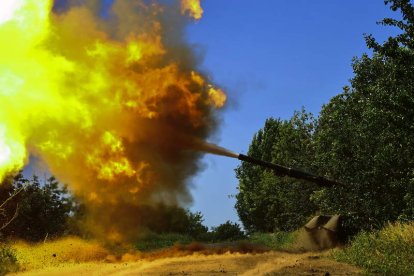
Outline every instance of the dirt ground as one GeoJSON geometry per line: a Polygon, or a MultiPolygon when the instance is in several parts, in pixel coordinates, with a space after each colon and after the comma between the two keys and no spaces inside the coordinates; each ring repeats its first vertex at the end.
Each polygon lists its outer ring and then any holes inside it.
{"type": "Polygon", "coordinates": [[[362,271],[355,267],[345,264],[340,263],[328,258],[326,253],[302,253],[268,252],[267,253],[255,254],[228,253],[220,255],[208,255],[208,256],[196,254],[190,256],[166,258],[154,260],[146,260],[130,262],[110,263],[95,263],[63,264],[58,267],[51,267],[40,270],[36,270],[15,274],[16,275],[129,275],[361,275],[362,271]]]}

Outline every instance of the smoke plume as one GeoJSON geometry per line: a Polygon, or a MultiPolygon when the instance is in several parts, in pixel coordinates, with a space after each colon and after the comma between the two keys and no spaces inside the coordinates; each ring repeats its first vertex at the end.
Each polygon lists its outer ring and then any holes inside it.
{"type": "Polygon", "coordinates": [[[30,155],[42,160],[59,180],[69,184],[72,191],[85,202],[90,214],[87,223],[98,236],[120,241],[133,233],[135,229],[149,220],[159,204],[176,205],[192,201],[185,183],[197,171],[203,143],[216,128],[217,122],[215,114],[227,102],[223,91],[213,86],[203,74],[196,71],[197,59],[183,37],[185,24],[201,17],[202,11],[199,0],[171,1],[163,4],[144,0],[129,1],[117,0],[108,7],[96,0],[70,1],[35,0],[1,0],[0,5],[0,36],[3,40],[0,46],[0,181],[8,174],[21,170],[27,163],[30,155]]]}

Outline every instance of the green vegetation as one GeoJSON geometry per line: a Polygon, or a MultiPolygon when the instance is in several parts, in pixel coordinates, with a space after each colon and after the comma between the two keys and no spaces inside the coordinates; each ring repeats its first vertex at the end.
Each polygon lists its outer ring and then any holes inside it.
{"type": "Polygon", "coordinates": [[[414,146],[412,142],[414,135],[412,124],[414,117],[414,15],[414,9],[408,1],[387,1],[393,10],[401,10],[403,20],[384,19],[380,24],[398,27],[402,33],[395,37],[391,37],[381,45],[370,35],[366,36],[367,47],[373,52],[372,58],[367,55],[353,61],[354,76],[349,87],[345,87],[343,92],[334,98],[322,109],[314,139],[316,147],[315,167],[318,168],[318,172],[347,184],[343,187],[335,187],[317,191],[312,198],[322,212],[351,214],[349,223],[359,229],[377,229],[383,226],[389,221],[395,221],[402,215],[412,216],[413,194],[414,146]]]}
{"type": "Polygon", "coordinates": [[[216,227],[213,227],[211,232],[212,236],[212,241],[216,242],[221,241],[233,241],[242,240],[246,238],[245,234],[237,223],[233,223],[229,221],[226,222],[216,227]]]}
{"type": "Polygon", "coordinates": [[[323,107],[319,117],[315,120],[312,115],[304,111],[296,112],[290,120],[272,119],[266,120],[264,127],[255,134],[249,147],[248,154],[264,160],[313,172],[341,182],[346,185],[325,188],[293,179],[276,177],[270,172],[251,164],[244,163],[237,168],[236,173],[239,183],[236,208],[240,218],[246,230],[251,233],[256,232],[291,231],[301,226],[313,214],[318,213],[347,215],[345,228],[350,235],[362,229],[368,230],[381,228],[388,222],[404,218],[410,220],[414,219],[414,145],[413,141],[414,135],[414,8],[408,0],[385,1],[393,11],[401,11],[403,20],[384,19],[380,24],[399,28],[400,34],[395,37],[391,37],[381,45],[370,35],[365,36],[368,49],[372,51],[372,56],[365,54],[360,58],[355,58],[353,62],[354,76],[341,94],[334,97],[323,107]]]}
{"type": "MultiPolygon", "coordinates": [[[[291,231],[299,227],[316,211],[316,207],[310,200],[311,193],[317,188],[314,184],[289,178],[281,178],[276,176],[271,172],[260,167],[243,162],[236,170],[236,175],[239,180],[239,192],[236,196],[236,209],[245,229],[250,233],[257,232],[291,231]]],[[[266,120],[264,128],[260,130],[254,136],[248,151],[249,156],[283,165],[297,167],[312,171],[312,162],[314,154],[312,136],[316,122],[312,115],[303,111],[296,112],[290,120],[270,119],[266,120]]]]}
{"type": "Polygon", "coordinates": [[[3,215],[1,219],[0,224],[10,222],[0,233],[3,238],[12,237],[32,241],[39,241],[43,240],[47,237],[52,238],[64,234],[67,229],[66,222],[73,210],[73,199],[69,194],[65,186],[60,184],[52,177],[48,179],[41,185],[38,177],[34,176],[30,179],[25,179],[20,173],[16,177],[7,179],[0,187],[0,202],[6,202],[3,207],[2,211],[3,215]]]}
{"type": "Polygon", "coordinates": [[[5,274],[10,273],[18,271],[19,267],[15,254],[15,253],[12,249],[5,245],[0,244],[0,276],[3,275],[7,275],[5,274]]]}
{"type": "Polygon", "coordinates": [[[370,272],[374,272],[389,275],[410,275],[414,274],[414,222],[404,224],[400,223],[389,225],[379,231],[369,232],[362,232],[355,237],[350,246],[341,251],[334,253],[337,260],[351,263],[357,265],[366,269],[370,272]]]}
{"type": "Polygon", "coordinates": [[[253,234],[249,236],[249,241],[253,242],[252,243],[260,245],[276,250],[286,249],[293,244],[298,233],[294,232],[276,232],[274,233],[253,233],[253,234]]]}

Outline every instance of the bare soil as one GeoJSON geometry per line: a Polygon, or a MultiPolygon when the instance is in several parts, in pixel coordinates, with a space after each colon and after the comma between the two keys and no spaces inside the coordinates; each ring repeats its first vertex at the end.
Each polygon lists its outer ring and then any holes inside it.
{"type": "Polygon", "coordinates": [[[131,275],[360,275],[363,273],[360,269],[347,264],[339,263],[327,257],[327,253],[298,253],[276,252],[272,252],[253,254],[227,253],[219,255],[204,255],[196,253],[188,256],[162,258],[153,260],[143,259],[144,260],[110,263],[104,262],[69,264],[63,264],[56,267],[52,267],[19,273],[15,275],[131,275]]]}

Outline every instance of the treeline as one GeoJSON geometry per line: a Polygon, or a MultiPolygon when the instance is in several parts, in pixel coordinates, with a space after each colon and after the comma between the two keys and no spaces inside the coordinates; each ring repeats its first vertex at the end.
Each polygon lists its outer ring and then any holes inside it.
{"type": "Polygon", "coordinates": [[[355,230],[381,228],[387,221],[410,220],[414,218],[414,10],[409,0],[384,1],[392,10],[401,12],[401,20],[387,18],[378,23],[382,25],[397,27],[401,34],[389,38],[381,45],[370,35],[365,36],[366,44],[372,55],[365,54],[353,60],[354,76],[340,94],[332,98],[322,109],[318,118],[303,110],[297,112],[288,120],[269,118],[262,129],[255,134],[248,151],[249,155],[271,162],[303,169],[338,181],[346,185],[329,188],[321,188],[314,184],[289,178],[276,177],[272,172],[244,163],[235,170],[239,181],[236,208],[243,225],[248,232],[290,231],[302,226],[309,217],[317,213],[346,215],[348,227],[355,230]]]}

